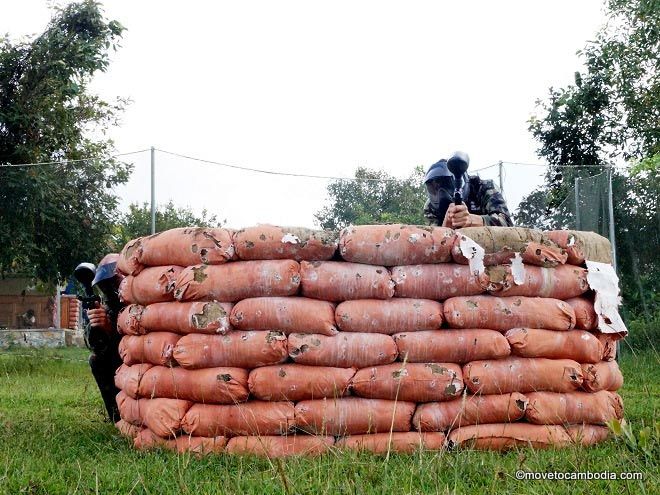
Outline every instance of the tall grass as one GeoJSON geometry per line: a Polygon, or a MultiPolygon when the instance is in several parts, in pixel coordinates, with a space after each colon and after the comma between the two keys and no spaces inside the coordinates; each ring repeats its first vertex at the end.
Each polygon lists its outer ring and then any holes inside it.
{"type": "MultiPolygon", "coordinates": [[[[293,458],[279,461],[237,456],[215,456],[199,459],[191,456],[160,452],[141,453],[132,449],[131,442],[118,436],[113,426],[104,421],[102,402],[85,362],[86,352],[77,348],[51,351],[5,351],[0,354],[0,493],[104,493],[199,494],[236,493],[246,494],[295,493],[323,494],[440,493],[611,493],[616,494],[659,493],[658,456],[649,456],[621,441],[611,440],[595,447],[537,451],[525,448],[504,453],[466,451],[444,452],[422,452],[411,455],[390,454],[389,458],[333,451],[320,458],[293,458]],[[517,470],[542,471],[642,472],[643,481],[519,481],[514,477],[517,470]]],[[[635,355],[627,353],[620,362],[627,382],[622,390],[628,422],[637,430],[658,420],[660,369],[657,356],[649,351],[635,355]]]]}

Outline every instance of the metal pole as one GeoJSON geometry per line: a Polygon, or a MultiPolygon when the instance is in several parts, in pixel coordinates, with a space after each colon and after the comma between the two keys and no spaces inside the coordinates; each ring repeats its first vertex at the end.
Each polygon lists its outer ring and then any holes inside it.
{"type": "Polygon", "coordinates": [[[577,176],[574,181],[575,208],[575,226],[576,230],[580,230],[581,228],[580,216],[579,205],[579,179],[577,176]]]}
{"type": "Polygon", "coordinates": [[[498,164],[499,168],[499,185],[500,191],[503,195],[504,192],[503,187],[503,162],[501,161],[500,160],[498,164]]]}
{"type": "Polygon", "coordinates": [[[151,234],[155,234],[156,230],[156,217],[155,194],[155,149],[152,145],[151,150],[151,234]]]}
{"type": "Polygon", "coordinates": [[[608,176],[609,187],[608,188],[608,199],[609,221],[609,236],[611,244],[613,265],[615,272],[617,269],[616,245],[615,236],[615,226],[614,221],[613,200],[612,175],[613,167],[610,165],[608,176]]]}

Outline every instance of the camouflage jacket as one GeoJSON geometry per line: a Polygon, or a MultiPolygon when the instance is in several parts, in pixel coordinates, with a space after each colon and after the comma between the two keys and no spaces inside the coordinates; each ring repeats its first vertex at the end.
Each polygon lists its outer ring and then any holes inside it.
{"type": "MultiPolygon", "coordinates": [[[[483,180],[476,176],[469,178],[470,183],[469,194],[468,198],[463,198],[468,207],[469,213],[479,215],[483,218],[485,226],[514,226],[505,201],[502,195],[496,187],[492,180],[483,180]]],[[[437,216],[437,212],[427,199],[424,208],[424,215],[431,225],[441,225],[444,219],[437,216]]]]}

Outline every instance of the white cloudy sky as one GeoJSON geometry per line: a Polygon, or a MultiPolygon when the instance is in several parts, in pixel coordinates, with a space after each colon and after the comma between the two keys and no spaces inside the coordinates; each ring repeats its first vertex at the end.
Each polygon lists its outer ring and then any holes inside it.
{"type": "MultiPolygon", "coordinates": [[[[245,167],[349,177],[358,165],[383,169],[396,176],[407,176],[417,164],[428,165],[457,149],[469,152],[473,170],[499,161],[539,163],[526,122],[533,111],[535,99],[546,96],[548,87],[569,84],[580,63],[576,53],[603,23],[602,0],[416,1],[207,1],[105,0],[106,15],[121,22],[128,30],[108,72],[95,79],[94,88],[105,97],[122,96],[134,100],[123,115],[122,126],[111,131],[119,153],[154,147],[245,167]]],[[[157,154],[157,202],[173,201],[198,211],[205,207],[235,227],[261,223],[313,226],[313,213],[324,205],[327,181],[246,173],[157,154]]],[[[44,0],[0,0],[0,33],[27,34],[41,32],[51,15],[44,0]]],[[[542,168],[507,165],[504,194],[513,208],[538,182],[542,168]]],[[[118,190],[124,206],[133,201],[149,201],[149,152],[133,157],[136,169],[129,184],[118,190]]],[[[496,177],[497,168],[491,168],[481,176],[496,177]]]]}

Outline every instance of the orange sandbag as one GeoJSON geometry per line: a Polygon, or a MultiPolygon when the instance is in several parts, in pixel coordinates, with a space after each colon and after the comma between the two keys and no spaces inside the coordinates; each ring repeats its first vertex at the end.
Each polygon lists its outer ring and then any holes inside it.
{"type": "Polygon", "coordinates": [[[142,427],[143,425],[143,421],[140,412],[139,401],[128,396],[125,392],[120,390],[120,391],[116,396],[116,401],[121,419],[127,423],[135,426],[142,427]]]}
{"type": "Polygon", "coordinates": [[[159,436],[164,438],[173,437],[181,428],[183,418],[192,405],[192,402],[182,400],[161,398],[149,399],[133,399],[121,391],[117,396],[116,399],[121,418],[128,423],[138,426],[145,426],[150,429],[159,436]]]}
{"type": "Polygon", "coordinates": [[[595,364],[583,364],[582,369],[584,380],[582,385],[583,389],[589,392],[595,392],[603,390],[615,391],[623,386],[623,377],[616,361],[602,361],[595,364]]]}
{"type": "Polygon", "coordinates": [[[501,423],[517,421],[523,417],[529,400],[523,395],[517,392],[508,394],[482,395],[469,395],[445,402],[434,402],[418,405],[412,421],[413,428],[422,431],[442,431],[468,425],[491,423],[501,423]]]}
{"type": "Polygon", "coordinates": [[[432,330],[439,329],[443,322],[443,311],[441,302],[424,299],[413,299],[396,298],[385,300],[369,299],[341,302],[335,310],[335,319],[341,331],[393,334],[399,332],[411,332],[423,330],[432,330]]]}
{"type": "Polygon", "coordinates": [[[565,428],[574,445],[589,446],[605,441],[609,437],[610,433],[609,427],[587,424],[582,425],[571,425],[565,428]]]}
{"type": "Polygon", "coordinates": [[[446,300],[443,305],[445,319],[452,328],[485,328],[503,331],[519,327],[559,330],[568,330],[575,327],[575,314],[571,306],[564,302],[556,299],[518,296],[506,297],[482,296],[456,297],[446,300]]]}
{"type": "Polygon", "coordinates": [[[591,424],[606,424],[610,419],[623,419],[623,404],[620,396],[613,392],[603,390],[595,393],[590,393],[578,391],[566,393],[538,392],[528,393],[529,405],[525,414],[527,421],[536,424],[578,424],[582,423],[591,424]]]}
{"type": "Polygon", "coordinates": [[[125,275],[137,275],[144,267],[138,260],[138,254],[141,244],[141,238],[136,238],[125,244],[121,251],[116,265],[119,272],[125,275]]]}
{"type": "Polygon", "coordinates": [[[544,232],[544,235],[565,250],[568,256],[568,263],[575,265],[581,265],[587,260],[612,264],[612,253],[610,241],[594,232],[589,232],[566,230],[551,231],[544,232]]]}
{"type": "Polygon", "coordinates": [[[476,361],[469,363],[463,367],[463,375],[465,383],[471,392],[485,394],[502,394],[514,392],[527,393],[525,392],[540,391],[567,392],[578,390],[581,385],[583,378],[582,369],[577,362],[565,359],[524,358],[511,356],[500,360],[490,360],[476,361]]]}
{"type": "Polygon", "coordinates": [[[468,329],[460,330],[449,329],[442,330],[402,333],[393,335],[401,358],[413,363],[428,362],[440,362],[465,363],[476,360],[491,359],[497,359],[510,355],[510,347],[506,338],[499,331],[483,329],[468,329]]]}
{"type": "Polygon", "coordinates": [[[172,229],[141,238],[139,247],[136,251],[139,263],[146,266],[158,266],[168,264],[173,264],[181,266],[189,266],[202,263],[211,265],[224,263],[232,259],[234,255],[234,247],[229,230],[221,228],[210,228],[189,227],[172,229]]]}
{"type": "Polygon", "coordinates": [[[296,363],[315,366],[326,366],[344,368],[361,368],[394,362],[397,357],[397,347],[391,336],[382,334],[342,332],[335,336],[328,336],[308,334],[290,334],[288,338],[288,354],[296,363]]]}
{"type": "Polygon", "coordinates": [[[175,364],[173,358],[173,352],[174,348],[181,336],[170,332],[154,332],[144,335],[125,335],[120,341],[118,350],[123,362],[128,366],[141,363],[149,363],[157,365],[169,366],[175,364]]]}
{"type": "Polygon", "coordinates": [[[224,334],[231,330],[229,317],[233,304],[214,302],[173,302],[157,303],[144,306],[134,304],[127,306],[120,311],[118,318],[118,329],[121,334],[138,335],[158,331],[168,331],[183,334],[193,333],[224,334]]]}
{"type": "Polygon", "coordinates": [[[146,372],[139,384],[138,393],[140,397],[153,398],[175,398],[205,403],[231,404],[246,401],[249,393],[247,387],[248,369],[220,367],[191,370],[178,367],[170,368],[157,365],[146,372]]]}
{"type": "Polygon", "coordinates": [[[335,231],[314,230],[300,227],[282,227],[270,225],[260,225],[236,231],[233,237],[238,257],[243,260],[259,260],[290,259],[301,261],[329,260],[334,256],[338,242],[338,237],[335,231]]]}
{"type": "Polygon", "coordinates": [[[448,363],[396,363],[392,364],[360,369],[355,375],[352,381],[352,389],[355,395],[367,398],[397,400],[417,402],[443,401],[452,399],[461,394],[463,387],[462,371],[459,365],[448,363]]]}
{"type": "Polygon", "coordinates": [[[184,435],[176,437],[172,439],[165,439],[158,436],[148,429],[143,429],[135,438],[134,443],[134,447],[139,450],[147,450],[157,448],[163,448],[180,453],[190,452],[196,455],[203,455],[213,453],[222,453],[227,443],[228,439],[222,436],[212,437],[199,437],[184,435]]]}
{"type": "Polygon", "coordinates": [[[386,267],[344,262],[327,261],[323,262],[302,262],[301,264],[301,282],[302,294],[307,297],[335,302],[358,299],[388,299],[394,296],[394,284],[386,267]]]}
{"type": "Polygon", "coordinates": [[[500,265],[492,267],[488,267],[487,271],[489,282],[488,289],[489,293],[504,296],[520,296],[545,297],[559,299],[565,299],[578,296],[590,289],[587,280],[587,271],[582,268],[570,265],[560,265],[554,268],[546,268],[530,265],[524,266],[521,279],[517,281],[514,275],[515,269],[509,265],[500,265]]]}
{"type": "Polygon", "coordinates": [[[395,284],[395,297],[416,298],[438,300],[443,300],[450,297],[461,296],[468,296],[480,294],[486,291],[488,281],[486,275],[474,275],[469,266],[450,263],[452,264],[420,265],[398,266],[392,267],[392,279],[395,284]]]}
{"type": "Polygon", "coordinates": [[[140,383],[146,372],[154,366],[149,363],[143,363],[130,366],[123,364],[116,370],[114,378],[115,386],[126,393],[129,397],[138,398],[138,392],[140,383]]]}
{"type": "Polygon", "coordinates": [[[619,334],[597,333],[591,334],[598,339],[601,344],[603,349],[602,358],[603,361],[612,361],[616,359],[617,345],[617,341],[621,338],[619,334]]]}
{"type": "Polygon", "coordinates": [[[337,330],[335,323],[335,307],[333,303],[302,297],[260,297],[241,300],[235,305],[232,311],[230,320],[233,326],[238,329],[249,330],[274,330],[281,331],[286,334],[294,332],[301,333],[314,333],[326,335],[337,335],[337,330]]]}
{"type": "Polygon", "coordinates": [[[599,340],[590,333],[583,330],[572,330],[564,332],[549,330],[522,328],[515,328],[506,332],[505,336],[511,347],[511,354],[528,358],[537,357],[555,359],[570,359],[582,363],[595,363],[601,360],[603,353],[603,347],[599,340]]]}
{"type": "Polygon", "coordinates": [[[565,251],[545,236],[541,231],[519,227],[470,227],[459,229],[452,251],[452,258],[456,263],[467,264],[468,258],[472,258],[475,243],[484,249],[483,262],[485,266],[509,264],[518,254],[525,264],[552,267],[566,263],[567,255],[565,251]]]}
{"type": "Polygon", "coordinates": [[[451,250],[455,236],[454,231],[448,228],[440,227],[393,224],[391,225],[372,225],[350,226],[343,229],[340,233],[339,247],[342,258],[350,262],[387,266],[437,263],[451,261],[451,250]]]}
{"type": "Polygon", "coordinates": [[[237,436],[230,439],[225,450],[228,454],[264,456],[270,458],[277,458],[301,455],[304,456],[316,456],[327,452],[335,443],[334,437],[328,436],[306,435],[301,434],[297,435],[277,436],[237,436]]]}
{"type": "Polygon", "coordinates": [[[182,367],[192,369],[223,366],[252,369],[256,367],[281,363],[287,359],[287,339],[281,332],[255,331],[233,331],[225,335],[215,335],[191,334],[181,337],[173,351],[174,358],[182,367]]]}
{"type": "Polygon", "coordinates": [[[251,370],[249,376],[249,391],[257,399],[269,401],[282,401],[286,400],[293,401],[339,397],[343,396],[347,391],[351,380],[356,372],[356,368],[342,368],[318,366],[307,366],[299,364],[284,364],[273,366],[267,366],[251,370]]]}
{"type": "Polygon", "coordinates": [[[574,443],[574,439],[563,426],[551,425],[538,425],[523,423],[503,423],[499,424],[485,424],[464,426],[454,430],[449,434],[448,441],[449,448],[464,447],[482,450],[507,450],[519,446],[526,446],[538,449],[569,446],[574,443]]]}
{"type": "Polygon", "coordinates": [[[115,425],[121,435],[128,438],[134,439],[143,429],[142,427],[139,427],[129,423],[121,419],[115,423],[115,425]]]}
{"type": "Polygon", "coordinates": [[[173,301],[174,297],[173,293],[175,286],[175,281],[183,268],[179,266],[168,265],[168,266],[149,267],[141,271],[138,275],[125,277],[121,282],[118,289],[120,300],[124,303],[134,303],[144,305],[160,302],[173,301]]]}
{"type": "Polygon", "coordinates": [[[536,425],[524,423],[506,423],[504,424],[489,424],[463,427],[451,432],[448,441],[450,449],[460,445],[481,450],[507,450],[519,446],[524,446],[538,449],[545,448],[564,447],[572,445],[590,446],[608,439],[609,433],[609,428],[595,425],[573,425],[568,427],[556,425],[536,425]]]}
{"type": "Polygon", "coordinates": [[[251,401],[240,404],[228,405],[194,404],[183,418],[182,427],[186,433],[198,436],[210,436],[225,435],[229,436],[244,435],[282,435],[292,430],[295,425],[294,408],[293,404],[289,402],[274,402],[251,401]]]}
{"type": "Polygon", "coordinates": [[[594,308],[593,302],[584,297],[573,297],[565,300],[574,310],[576,317],[576,324],[574,328],[586,330],[595,330],[598,326],[598,318],[594,308]]]}
{"type": "Polygon", "coordinates": [[[446,440],[444,434],[439,432],[429,433],[407,432],[393,432],[391,433],[380,433],[361,435],[353,435],[341,438],[336,442],[336,446],[340,449],[345,449],[357,451],[365,451],[377,454],[385,454],[389,452],[406,453],[412,453],[419,450],[425,450],[430,451],[442,449],[446,440]]]}
{"type": "Polygon", "coordinates": [[[415,404],[411,402],[345,397],[347,398],[299,401],[295,407],[296,427],[313,434],[341,435],[352,434],[360,434],[396,431],[409,431],[411,419],[415,409],[415,404]]]}
{"type": "Polygon", "coordinates": [[[268,296],[289,296],[297,293],[300,282],[300,265],[294,260],[264,260],[262,261],[244,261],[228,263],[223,265],[203,265],[189,266],[182,271],[175,282],[174,297],[180,301],[210,301],[235,302],[246,298],[268,296]]]}

